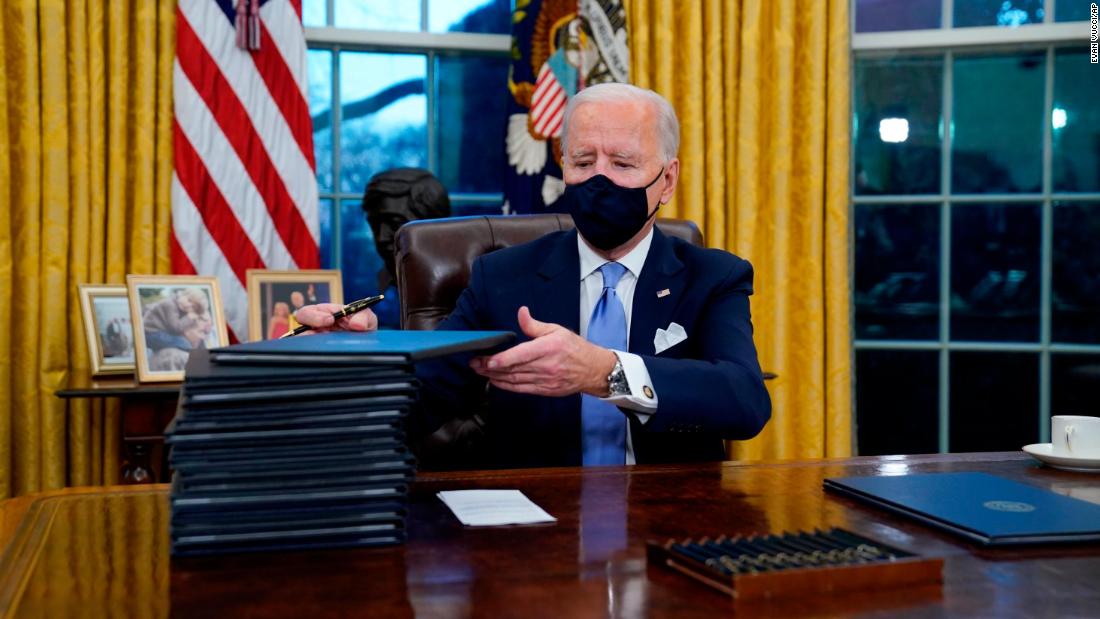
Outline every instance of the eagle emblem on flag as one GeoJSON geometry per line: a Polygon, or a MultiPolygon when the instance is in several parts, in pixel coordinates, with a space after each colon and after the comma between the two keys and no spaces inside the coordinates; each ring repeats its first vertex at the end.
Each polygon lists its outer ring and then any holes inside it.
{"type": "Polygon", "coordinates": [[[520,213],[551,212],[564,189],[560,164],[564,112],[568,98],[587,85],[612,81],[629,82],[629,58],[625,8],[620,0],[517,0],[513,16],[512,61],[509,77],[510,102],[506,140],[508,167],[505,184],[505,211],[520,213]]]}

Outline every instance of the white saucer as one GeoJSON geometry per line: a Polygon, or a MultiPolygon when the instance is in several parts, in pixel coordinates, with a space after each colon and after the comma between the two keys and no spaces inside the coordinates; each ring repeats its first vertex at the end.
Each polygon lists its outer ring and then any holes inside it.
{"type": "Polygon", "coordinates": [[[1087,458],[1052,454],[1052,443],[1025,445],[1022,450],[1050,467],[1057,469],[1078,472],[1089,472],[1096,473],[1100,472],[1100,458],[1087,458]]]}

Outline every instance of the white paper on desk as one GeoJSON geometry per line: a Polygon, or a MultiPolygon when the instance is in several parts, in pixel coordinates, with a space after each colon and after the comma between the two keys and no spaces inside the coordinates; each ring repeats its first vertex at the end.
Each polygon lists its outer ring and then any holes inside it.
{"type": "Polygon", "coordinates": [[[438,492],[438,496],[465,526],[494,526],[514,524],[526,524],[555,522],[556,518],[552,517],[518,490],[462,490],[438,492]]]}

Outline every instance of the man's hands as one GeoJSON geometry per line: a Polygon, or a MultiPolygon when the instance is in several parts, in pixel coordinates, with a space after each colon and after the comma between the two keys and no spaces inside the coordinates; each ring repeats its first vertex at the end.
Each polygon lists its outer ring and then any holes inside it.
{"type": "Polygon", "coordinates": [[[509,391],[548,396],[564,396],[581,392],[603,397],[608,394],[607,379],[617,360],[615,353],[591,343],[569,330],[557,324],[541,322],[533,318],[525,305],[518,310],[519,327],[531,340],[489,357],[474,357],[469,365],[479,374],[489,379],[494,386],[509,391]]]}
{"type": "MultiPolygon", "coordinates": [[[[516,392],[550,396],[562,396],[582,392],[602,397],[607,395],[607,379],[617,359],[612,351],[592,344],[571,331],[559,325],[541,322],[531,317],[528,307],[519,308],[518,319],[521,330],[533,339],[490,357],[475,357],[469,362],[472,368],[498,388],[516,392]]],[[[331,315],[343,307],[337,304],[324,303],[302,307],[294,314],[298,322],[312,327],[314,332],[345,330],[350,331],[376,331],[378,324],[377,317],[368,309],[334,321],[331,315]]]]}
{"type": "Polygon", "coordinates": [[[348,316],[343,317],[338,320],[334,320],[332,315],[343,308],[342,305],[330,303],[321,303],[313,305],[303,306],[295,312],[295,319],[300,323],[312,327],[313,332],[344,331],[373,331],[378,329],[378,318],[370,309],[365,309],[348,316]]]}

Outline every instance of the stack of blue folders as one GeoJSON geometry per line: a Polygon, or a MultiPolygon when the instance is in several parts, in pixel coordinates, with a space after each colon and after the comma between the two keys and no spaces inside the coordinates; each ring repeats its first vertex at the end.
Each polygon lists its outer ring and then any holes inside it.
{"type": "Polygon", "coordinates": [[[432,356],[494,348],[511,340],[514,334],[503,332],[388,332],[364,334],[338,333],[296,337],[192,352],[187,368],[176,417],[165,432],[173,474],[171,494],[171,543],[174,556],[256,551],[385,545],[403,542],[406,493],[415,473],[415,461],[405,448],[404,422],[418,391],[412,363],[432,356]]]}

